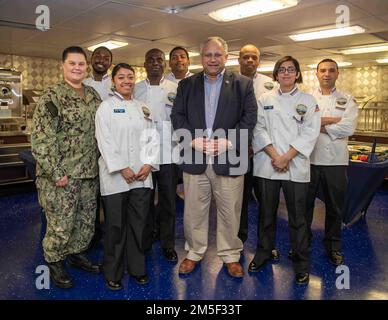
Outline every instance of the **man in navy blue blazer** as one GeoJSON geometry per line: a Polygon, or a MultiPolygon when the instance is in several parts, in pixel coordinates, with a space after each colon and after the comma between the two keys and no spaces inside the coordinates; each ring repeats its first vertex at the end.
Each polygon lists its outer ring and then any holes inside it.
{"type": "Polygon", "coordinates": [[[241,277],[245,274],[239,262],[243,245],[238,236],[243,191],[244,175],[248,169],[248,146],[251,140],[253,129],[257,121],[257,107],[252,80],[244,76],[224,70],[228,55],[227,43],[221,37],[210,37],[201,46],[201,56],[204,71],[180,81],[171,116],[172,124],[181,147],[181,161],[180,166],[183,171],[185,202],[184,216],[185,248],[189,253],[179,266],[179,274],[187,274],[193,271],[206,252],[208,240],[209,212],[212,196],[215,198],[217,209],[217,252],[232,277],[241,277]]]}

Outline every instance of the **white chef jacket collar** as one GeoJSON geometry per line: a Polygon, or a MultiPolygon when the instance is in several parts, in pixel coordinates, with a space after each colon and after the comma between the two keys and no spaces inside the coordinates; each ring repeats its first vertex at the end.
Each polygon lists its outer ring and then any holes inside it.
{"type": "MultiPolygon", "coordinates": [[[[160,79],[159,85],[162,85],[165,81],[166,80],[164,76],[162,76],[161,81],[160,79]]],[[[149,87],[151,85],[149,80],[147,76],[146,81],[146,83],[149,87]]]]}
{"type": "Polygon", "coordinates": [[[299,90],[297,85],[295,85],[293,89],[289,92],[285,93],[284,94],[281,90],[279,86],[278,90],[278,94],[281,95],[287,95],[294,96],[299,90]]]}
{"type": "MultiPolygon", "coordinates": [[[[126,100],[121,94],[116,91],[112,91],[114,92],[109,94],[110,96],[114,96],[120,100],[120,101],[124,101],[126,100]]],[[[132,101],[132,98],[131,99],[132,101]]]]}
{"type": "MultiPolygon", "coordinates": [[[[108,73],[107,73],[104,75],[103,76],[101,81],[105,81],[106,80],[110,77],[108,73]]],[[[95,80],[93,72],[90,74],[90,75],[93,80],[96,81],[98,80],[95,80]]]]}
{"type": "MultiPolygon", "coordinates": [[[[336,87],[334,87],[330,90],[330,94],[334,93],[336,91],[336,87]]],[[[322,91],[320,87],[319,86],[318,90],[321,95],[322,93],[322,91]]]]}
{"type": "MultiPolygon", "coordinates": [[[[257,78],[258,74],[258,72],[256,72],[252,80],[255,80],[257,78]]],[[[242,75],[240,71],[239,73],[241,75],[242,75]]]]}
{"type": "MultiPolygon", "coordinates": [[[[189,71],[188,70],[184,77],[185,78],[186,78],[191,75],[191,72],[189,71]]],[[[171,77],[172,77],[177,80],[183,80],[181,79],[177,79],[173,73],[174,72],[170,72],[171,77]]]]}

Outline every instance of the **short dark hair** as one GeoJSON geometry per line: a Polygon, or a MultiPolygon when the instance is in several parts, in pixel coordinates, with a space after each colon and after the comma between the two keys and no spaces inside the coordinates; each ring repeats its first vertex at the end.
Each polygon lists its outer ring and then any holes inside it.
{"type": "Polygon", "coordinates": [[[158,52],[162,53],[163,58],[165,61],[165,56],[163,51],[161,49],[155,48],[153,48],[149,50],[145,53],[145,57],[147,57],[150,53],[154,52],[158,52]]]}
{"type": "Polygon", "coordinates": [[[73,53],[83,54],[85,58],[86,62],[87,60],[87,56],[85,52],[81,47],[77,46],[70,46],[65,49],[62,54],[62,61],[63,63],[66,59],[68,55],[68,54],[73,53]]]}
{"type": "Polygon", "coordinates": [[[116,75],[121,68],[130,70],[135,74],[135,71],[133,67],[126,63],[117,63],[119,64],[115,65],[112,71],[112,75],[111,73],[112,79],[116,76],[116,75]]]}
{"type": "Polygon", "coordinates": [[[330,62],[335,64],[338,71],[338,68],[339,70],[337,62],[335,60],[328,58],[326,59],[324,59],[320,61],[317,65],[317,71],[319,70],[319,66],[321,63],[330,62]]]}
{"type": "Polygon", "coordinates": [[[104,46],[99,46],[101,47],[98,47],[94,50],[92,54],[92,59],[96,51],[100,49],[104,49],[108,51],[110,55],[111,59],[111,61],[113,60],[113,56],[111,50],[104,46]]]}
{"type": "Polygon", "coordinates": [[[172,56],[174,52],[174,51],[181,50],[182,50],[186,53],[188,60],[189,58],[189,54],[187,50],[184,47],[178,46],[176,47],[175,47],[170,51],[169,55],[169,59],[170,61],[172,56]]]}
{"type": "Polygon", "coordinates": [[[276,81],[277,81],[278,72],[280,67],[284,62],[291,61],[294,65],[297,73],[299,73],[299,77],[296,79],[296,83],[301,83],[303,82],[302,75],[299,63],[296,59],[291,56],[284,56],[284,57],[278,60],[275,65],[273,71],[273,80],[276,81]]]}

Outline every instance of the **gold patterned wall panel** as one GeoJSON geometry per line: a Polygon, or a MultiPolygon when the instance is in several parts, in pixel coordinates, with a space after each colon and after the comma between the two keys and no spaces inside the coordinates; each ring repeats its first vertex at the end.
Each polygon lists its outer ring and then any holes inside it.
{"type": "MultiPolygon", "coordinates": [[[[379,100],[388,100],[388,66],[370,66],[359,68],[348,68],[340,69],[340,75],[336,85],[338,89],[349,93],[356,97],[374,96],[379,100]]],[[[0,53],[0,68],[14,68],[23,73],[23,89],[43,89],[50,85],[54,84],[60,80],[62,76],[61,65],[61,60],[3,54],[0,53]]],[[[318,86],[318,82],[315,75],[315,70],[311,70],[302,72],[304,81],[302,88],[305,90],[310,91],[318,86]]],[[[136,82],[146,79],[146,73],[144,68],[139,66],[134,66],[136,77],[136,82]]]]}
{"type": "MultiPolygon", "coordinates": [[[[370,66],[366,67],[340,69],[340,74],[336,84],[338,89],[348,93],[356,97],[370,97],[374,96],[376,100],[388,100],[388,66],[370,66]]],[[[317,71],[314,70],[302,72],[303,78],[303,88],[308,91],[310,91],[318,86],[318,81],[315,74],[317,71]]]]}
{"type": "Polygon", "coordinates": [[[61,77],[60,61],[53,59],[48,59],[33,57],[10,55],[0,54],[0,68],[13,68],[21,72],[22,72],[23,82],[23,89],[43,89],[59,81],[61,77]]]}
{"type": "MultiPolygon", "coordinates": [[[[13,68],[21,72],[23,76],[23,89],[44,89],[58,82],[62,77],[61,62],[60,60],[32,57],[12,55],[4,54],[0,53],[0,68],[13,68]]],[[[136,82],[140,81],[146,78],[145,68],[141,67],[134,67],[136,75],[136,82]]]]}
{"type": "Polygon", "coordinates": [[[134,65],[135,72],[136,82],[142,81],[142,80],[146,79],[147,75],[144,67],[135,67],[134,65]]]}

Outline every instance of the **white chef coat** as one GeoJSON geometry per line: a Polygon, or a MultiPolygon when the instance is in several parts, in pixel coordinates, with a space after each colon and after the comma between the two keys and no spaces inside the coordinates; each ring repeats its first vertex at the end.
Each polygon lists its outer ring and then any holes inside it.
{"type": "Polygon", "coordinates": [[[170,117],[177,90],[177,84],[169,80],[162,78],[159,85],[150,85],[149,80],[147,79],[140,82],[135,85],[134,94],[135,99],[142,101],[150,107],[156,127],[160,136],[160,159],[159,164],[166,164],[177,163],[179,159],[179,149],[175,140],[173,142],[173,131],[170,117]]]}
{"type": "Polygon", "coordinates": [[[264,94],[258,99],[258,120],[254,129],[252,145],[254,153],[254,166],[253,175],[258,177],[275,180],[290,180],[294,182],[310,182],[310,162],[309,158],[319,134],[320,128],[320,113],[316,101],[312,95],[302,92],[296,87],[288,93],[282,93],[280,89],[275,90],[264,94]],[[284,154],[293,146],[299,153],[289,162],[289,170],[283,173],[275,171],[271,163],[271,159],[265,152],[263,148],[271,144],[275,148],[280,155],[284,154]],[[299,109],[305,110],[305,115],[297,114],[297,105],[299,109]]]}
{"type": "Polygon", "coordinates": [[[255,95],[257,99],[263,94],[270,91],[275,90],[278,88],[278,84],[272,80],[272,78],[262,74],[256,73],[256,74],[253,79],[253,83],[255,95]]]}
{"type": "Polygon", "coordinates": [[[125,192],[135,188],[153,188],[151,173],[145,181],[138,181],[128,184],[122,176],[120,170],[128,167],[136,173],[138,173],[144,164],[149,164],[153,167],[153,171],[158,169],[158,158],[159,146],[157,134],[152,119],[152,114],[147,117],[143,110],[150,110],[144,103],[137,100],[124,100],[121,95],[115,92],[113,96],[102,102],[97,111],[95,120],[96,126],[96,137],[101,155],[98,161],[99,165],[100,191],[103,196],[125,192]]]}
{"type": "Polygon", "coordinates": [[[87,78],[83,81],[84,84],[93,87],[97,92],[102,100],[104,100],[108,98],[112,95],[113,95],[112,86],[112,82],[111,77],[107,74],[106,74],[102,77],[102,81],[95,81],[92,74],[91,77],[87,78]]]}
{"type": "MultiPolygon", "coordinates": [[[[170,73],[165,77],[166,79],[176,83],[178,84],[181,80],[184,80],[182,79],[176,79],[174,74],[172,72],[170,73]]],[[[189,71],[188,71],[185,76],[185,78],[189,77],[193,75],[195,75],[189,71]]]]}
{"type": "Polygon", "coordinates": [[[335,124],[327,125],[325,126],[327,134],[321,132],[311,156],[311,163],[315,165],[348,165],[349,160],[348,147],[348,137],[353,135],[357,125],[358,107],[353,97],[337,90],[333,88],[330,95],[322,95],[322,91],[320,89],[316,89],[313,93],[313,95],[316,99],[320,109],[321,117],[342,117],[341,121],[335,124]]]}

